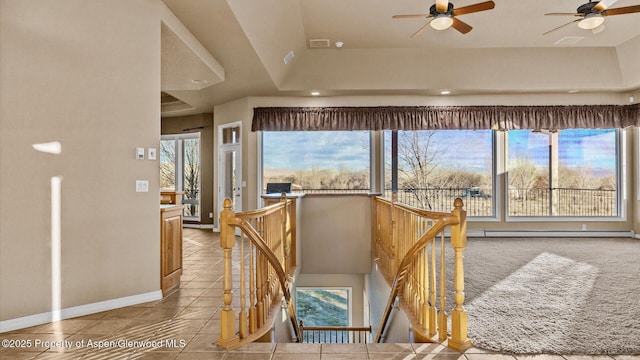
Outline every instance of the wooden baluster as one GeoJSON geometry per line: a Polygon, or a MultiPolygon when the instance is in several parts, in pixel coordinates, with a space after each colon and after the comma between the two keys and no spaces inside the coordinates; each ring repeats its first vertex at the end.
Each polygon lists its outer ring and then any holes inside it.
{"type": "Polygon", "coordinates": [[[464,279],[463,252],[467,242],[466,229],[466,212],[463,208],[463,201],[458,197],[454,202],[454,210],[451,212],[459,219],[459,224],[451,227],[451,242],[454,249],[454,298],[455,306],[452,312],[452,330],[451,337],[448,342],[449,346],[459,351],[463,351],[472,346],[472,345],[467,333],[467,313],[463,306],[465,297],[464,290],[464,279]]]}
{"type": "Polygon", "coordinates": [[[246,285],[245,278],[246,274],[245,269],[245,248],[244,244],[246,239],[243,233],[240,240],[240,302],[239,325],[239,336],[241,340],[247,337],[248,325],[247,323],[248,319],[248,315],[246,311],[246,304],[245,300],[246,294],[246,285]]]}
{"type": "Polygon", "coordinates": [[[257,299],[256,307],[257,323],[257,329],[262,328],[264,321],[264,302],[263,304],[264,296],[264,290],[263,285],[265,276],[263,272],[263,265],[264,259],[261,251],[256,248],[256,267],[257,299]]]}
{"type": "Polygon", "coordinates": [[[252,334],[257,330],[256,307],[256,292],[255,269],[254,248],[252,243],[250,241],[249,246],[249,287],[250,291],[249,298],[250,302],[249,315],[249,333],[252,334]]]}
{"type": "Polygon", "coordinates": [[[430,273],[430,288],[429,293],[430,297],[429,312],[429,334],[432,338],[437,332],[437,323],[436,290],[436,260],[435,247],[435,243],[432,239],[431,244],[431,250],[430,273]]]}
{"type": "Polygon", "coordinates": [[[395,204],[397,201],[397,193],[393,192],[392,196],[392,200],[390,210],[390,225],[391,223],[390,232],[390,251],[391,249],[390,257],[390,261],[389,274],[396,274],[398,267],[398,261],[399,261],[397,253],[397,244],[398,240],[396,223],[397,219],[397,213],[395,209],[395,204]]]}
{"type": "Polygon", "coordinates": [[[419,294],[420,301],[419,306],[419,322],[423,330],[427,329],[428,317],[427,313],[428,309],[426,306],[427,301],[426,300],[426,286],[428,282],[426,278],[425,267],[425,249],[420,250],[419,260],[419,264],[418,273],[420,285],[419,294]]]}
{"type": "Polygon", "coordinates": [[[447,321],[446,306],[446,281],[445,246],[445,240],[444,231],[441,234],[441,245],[440,268],[440,304],[438,320],[438,331],[439,335],[438,337],[440,341],[446,340],[448,335],[447,327],[448,327],[447,321]]]}
{"type": "Polygon", "coordinates": [[[283,248],[283,268],[286,274],[290,273],[289,272],[290,256],[290,238],[288,232],[288,215],[287,217],[289,207],[287,201],[286,194],[282,192],[280,201],[285,203],[282,212],[282,240],[284,245],[283,248]]]}
{"type": "Polygon", "coordinates": [[[232,204],[230,199],[223,200],[223,210],[220,216],[221,223],[220,226],[220,245],[223,250],[223,308],[221,312],[221,336],[217,343],[222,346],[227,347],[232,346],[238,343],[239,339],[235,331],[235,312],[231,305],[233,297],[232,289],[233,285],[232,278],[232,250],[235,245],[235,228],[231,223],[235,218],[235,214],[231,208],[232,204]]]}

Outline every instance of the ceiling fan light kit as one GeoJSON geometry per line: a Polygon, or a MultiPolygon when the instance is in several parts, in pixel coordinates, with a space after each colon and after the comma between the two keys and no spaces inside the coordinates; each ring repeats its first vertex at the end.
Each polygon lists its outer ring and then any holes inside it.
{"type": "Polygon", "coordinates": [[[428,14],[395,15],[391,18],[398,19],[416,18],[431,19],[431,21],[426,23],[417,31],[411,35],[412,38],[419,35],[429,26],[436,30],[445,30],[451,27],[463,34],[466,34],[472,30],[472,26],[458,19],[457,16],[488,10],[493,9],[496,4],[492,1],[487,1],[457,8],[453,4],[446,0],[436,0],[435,4],[430,7],[428,14]]]}
{"type": "Polygon", "coordinates": [[[579,18],[570,22],[545,32],[544,35],[562,28],[577,22],[580,29],[591,30],[595,33],[601,32],[604,28],[600,28],[599,31],[595,31],[604,24],[605,17],[609,16],[636,13],[640,13],[640,5],[615,8],[607,8],[613,2],[608,0],[596,1],[591,0],[588,2],[578,7],[575,13],[548,13],[544,15],[559,16],[569,16],[579,18]]]}
{"type": "Polygon", "coordinates": [[[453,23],[453,19],[452,17],[445,14],[441,14],[437,16],[430,22],[430,26],[434,29],[439,31],[448,29],[453,23]]]}
{"type": "Polygon", "coordinates": [[[581,29],[590,30],[594,29],[598,27],[603,24],[605,19],[599,14],[592,13],[594,14],[589,14],[585,16],[585,18],[579,21],[577,26],[581,28],[581,29]]]}

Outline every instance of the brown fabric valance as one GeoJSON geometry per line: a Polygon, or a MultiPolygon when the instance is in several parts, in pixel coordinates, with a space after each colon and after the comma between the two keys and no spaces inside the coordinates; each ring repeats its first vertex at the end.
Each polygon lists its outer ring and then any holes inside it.
{"type": "Polygon", "coordinates": [[[266,107],[254,108],[252,131],[304,131],[331,130],[424,130],[447,129],[493,129],[508,130],[513,129],[556,130],[572,128],[622,128],[630,126],[640,126],[640,104],[627,105],[539,106],[432,106],[398,107],[266,107]]]}

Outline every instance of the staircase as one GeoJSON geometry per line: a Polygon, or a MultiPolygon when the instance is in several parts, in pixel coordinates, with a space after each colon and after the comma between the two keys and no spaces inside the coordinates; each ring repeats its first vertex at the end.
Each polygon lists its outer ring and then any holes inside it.
{"type": "MultiPolygon", "coordinates": [[[[396,301],[400,304],[400,308],[410,320],[416,342],[446,342],[449,347],[461,351],[471,346],[466,330],[467,314],[463,307],[464,293],[463,250],[466,245],[466,216],[461,199],[456,199],[451,213],[440,213],[421,210],[399,204],[393,200],[372,196],[372,251],[380,272],[392,288],[373,342],[382,342],[389,324],[390,314],[396,301]],[[446,312],[446,270],[445,231],[449,232],[453,255],[453,291],[454,305],[450,316],[446,312]],[[451,332],[446,328],[451,322],[451,332]]],[[[281,308],[286,314],[293,340],[297,342],[370,342],[371,328],[321,327],[307,327],[297,319],[291,293],[296,266],[295,209],[295,202],[283,195],[280,202],[255,211],[234,213],[228,199],[224,201],[221,216],[220,244],[223,250],[224,277],[223,306],[221,313],[221,336],[217,343],[229,350],[254,341],[272,341],[276,316],[281,308]]]]}

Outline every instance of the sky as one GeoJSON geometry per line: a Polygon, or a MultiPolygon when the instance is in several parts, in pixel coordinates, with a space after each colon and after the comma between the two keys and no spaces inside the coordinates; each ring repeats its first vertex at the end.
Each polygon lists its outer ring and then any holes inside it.
{"type": "MultiPolygon", "coordinates": [[[[560,166],[564,166],[572,168],[585,167],[596,169],[600,172],[615,172],[616,166],[616,131],[612,129],[573,129],[560,131],[558,142],[560,166]]],[[[532,133],[527,130],[509,131],[509,143],[508,148],[510,161],[517,158],[525,158],[542,167],[548,166],[549,152],[549,135],[541,133],[532,133]]]]}
{"type": "MultiPolygon", "coordinates": [[[[301,132],[263,132],[263,167],[269,169],[290,169],[295,170],[316,168],[321,169],[338,169],[342,167],[353,170],[369,169],[369,131],[338,132],[322,131],[303,131],[301,132]]],[[[584,129],[562,130],[559,137],[560,165],[571,167],[589,166],[605,171],[615,171],[615,156],[616,152],[615,130],[584,129]]],[[[492,165],[492,132],[488,130],[444,130],[437,132],[434,141],[443,151],[440,157],[440,166],[451,169],[466,169],[486,172],[492,165]]],[[[548,135],[524,130],[509,131],[509,142],[508,149],[510,158],[527,158],[539,166],[546,167],[548,160],[548,135]]],[[[385,146],[390,149],[389,135],[385,135],[385,146]]]]}
{"type": "Polygon", "coordinates": [[[369,169],[369,155],[370,137],[368,131],[339,132],[319,131],[288,132],[263,132],[263,167],[271,169],[291,169],[295,170],[310,169],[314,166],[319,169],[336,169],[343,167],[354,170],[369,169]]]}

